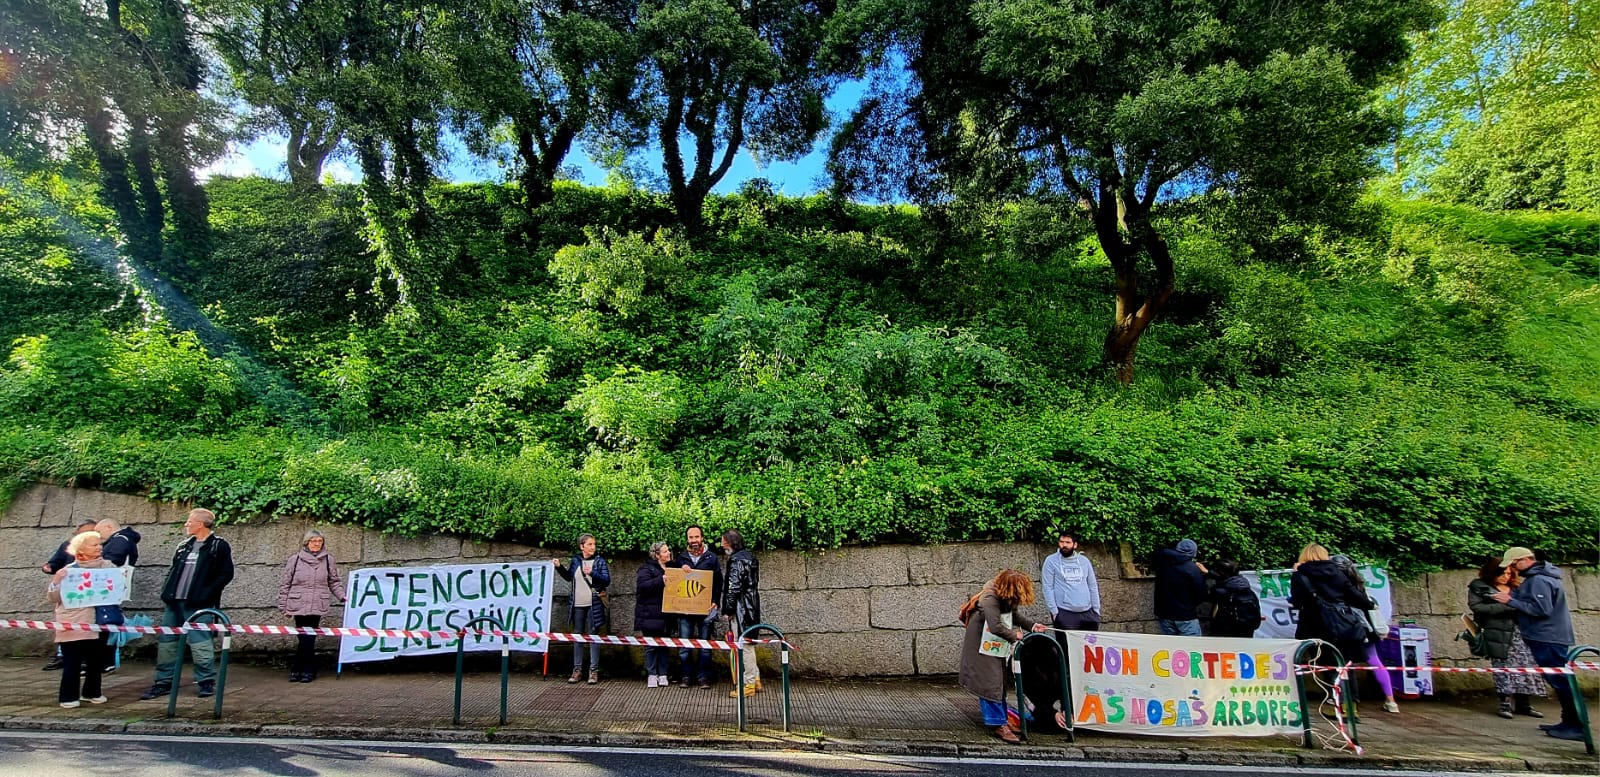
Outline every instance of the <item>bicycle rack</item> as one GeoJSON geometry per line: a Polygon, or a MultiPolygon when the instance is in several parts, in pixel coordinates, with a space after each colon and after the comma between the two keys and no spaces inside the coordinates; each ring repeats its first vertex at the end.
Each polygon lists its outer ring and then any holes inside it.
{"type": "MultiPolygon", "coordinates": [[[[1331,644],[1321,640],[1305,640],[1297,647],[1293,662],[1296,668],[1296,685],[1300,702],[1302,722],[1304,731],[1302,744],[1303,748],[1311,748],[1315,745],[1312,733],[1312,718],[1305,685],[1305,674],[1300,673],[1299,667],[1307,663],[1305,656],[1308,649],[1331,652],[1336,662],[1333,668],[1313,670],[1313,674],[1320,671],[1337,671],[1346,664],[1340,651],[1331,644]]],[[[1350,740],[1354,745],[1359,743],[1356,725],[1354,697],[1351,686],[1351,677],[1347,672],[1340,682],[1344,706],[1344,717],[1349,729],[1350,740]]]]}
{"type": "MultiPolygon", "coordinates": [[[[764,630],[773,633],[779,641],[781,656],[781,688],[783,699],[783,732],[788,733],[791,727],[791,703],[789,678],[790,666],[790,648],[782,632],[771,624],[759,623],[744,630],[740,636],[740,641],[752,638],[764,630]]],[[[732,652],[733,672],[735,676],[735,692],[737,699],[738,731],[742,733],[746,730],[746,697],[744,691],[742,665],[742,651],[735,646],[732,652]]]]}
{"type": "Polygon", "coordinates": [[[1064,649],[1058,640],[1046,633],[1037,632],[1028,634],[1018,641],[1009,661],[1013,673],[1018,702],[1018,711],[1021,722],[1021,739],[1026,742],[1028,718],[1021,662],[1017,654],[1029,639],[1043,639],[1048,640],[1058,661],[1062,688],[1062,711],[1066,719],[1065,735],[1068,742],[1075,742],[1070,676],[1067,667],[1064,649]]]}
{"type": "MultiPolygon", "coordinates": [[[[213,714],[214,719],[221,719],[229,657],[231,649],[231,631],[223,630],[222,635],[222,648],[218,666],[213,714]]],[[[166,717],[175,718],[184,658],[191,636],[187,633],[179,637],[177,654],[166,717]]],[[[194,612],[184,623],[185,626],[193,626],[201,616],[211,616],[213,621],[220,621],[223,626],[231,626],[231,621],[220,609],[208,608],[194,612]]],[[[207,640],[212,639],[211,630],[207,630],[207,640]]]]}
{"type": "Polygon", "coordinates": [[[509,636],[504,632],[509,631],[501,621],[491,616],[486,615],[475,618],[460,628],[457,640],[453,725],[461,725],[461,705],[463,684],[465,643],[468,631],[478,624],[486,623],[492,626],[502,639],[501,660],[500,725],[506,724],[508,717],[509,657],[509,636]]]}
{"type": "MultiPolygon", "coordinates": [[[[1569,676],[1570,689],[1573,696],[1588,755],[1597,755],[1597,750],[1593,734],[1591,730],[1586,701],[1581,686],[1578,681],[1579,674],[1574,670],[1569,676]]],[[[1569,664],[1574,663],[1581,656],[1585,654],[1594,654],[1600,657],[1600,647],[1586,645],[1574,646],[1568,653],[1567,658],[1569,664]]]]}

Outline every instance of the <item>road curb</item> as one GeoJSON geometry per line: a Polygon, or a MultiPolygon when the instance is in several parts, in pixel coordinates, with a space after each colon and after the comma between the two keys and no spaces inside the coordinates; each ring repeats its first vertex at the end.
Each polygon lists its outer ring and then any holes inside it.
{"type": "Polygon", "coordinates": [[[549,732],[520,728],[495,730],[307,725],[303,724],[245,724],[181,720],[124,720],[93,718],[60,719],[23,716],[0,717],[0,731],[127,734],[151,736],[227,736],[436,744],[496,744],[570,747],[595,746],[685,750],[809,751],[834,754],[891,755],[968,758],[1007,758],[1020,760],[1218,765],[1270,768],[1290,766],[1356,769],[1461,772],[1524,772],[1595,775],[1597,764],[1593,759],[1575,760],[1500,757],[1460,758],[1419,756],[1357,755],[1324,751],[1250,751],[1192,748],[1089,745],[999,745],[889,740],[820,738],[778,734],[694,736],[679,734],[657,736],[648,734],[549,732]]]}

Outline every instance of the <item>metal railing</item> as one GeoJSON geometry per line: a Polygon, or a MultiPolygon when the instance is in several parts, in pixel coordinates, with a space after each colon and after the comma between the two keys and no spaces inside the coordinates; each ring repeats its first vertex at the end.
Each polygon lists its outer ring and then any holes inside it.
{"type": "Polygon", "coordinates": [[[487,615],[474,618],[459,629],[457,643],[454,694],[453,725],[461,725],[461,706],[463,686],[465,646],[468,631],[480,623],[488,624],[496,631],[501,632],[501,679],[499,724],[506,724],[508,716],[509,670],[509,637],[505,632],[509,629],[498,619],[487,615]]]}
{"type": "MultiPolygon", "coordinates": [[[[1597,755],[1597,750],[1588,715],[1587,702],[1578,679],[1579,673],[1574,671],[1567,676],[1578,717],[1578,722],[1583,734],[1587,755],[1597,755]]],[[[1600,647],[1588,645],[1580,645],[1570,649],[1567,655],[1568,665],[1576,662],[1581,655],[1590,654],[1600,656],[1600,647]]]]}
{"type": "MultiPolygon", "coordinates": [[[[771,632],[779,640],[781,664],[782,723],[784,733],[791,732],[791,705],[789,675],[790,671],[790,646],[782,632],[770,624],[758,623],[743,630],[739,637],[741,641],[758,637],[761,631],[771,632]]],[[[737,699],[737,713],[738,731],[742,733],[746,730],[746,700],[745,685],[743,681],[742,651],[736,645],[732,652],[731,660],[735,683],[734,693],[737,699]]]]}
{"type": "Polygon", "coordinates": [[[1026,635],[1018,641],[1010,659],[1010,664],[1013,674],[1018,703],[1018,712],[1020,720],[1020,738],[1026,742],[1028,734],[1028,710],[1024,686],[1020,653],[1029,640],[1043,639],[1049,643],[1054,654],[1057,658],[1061,684],[1061,703],[1066,725],[1064,731],[1068,742],[1075,742],[1070,675],[1068,671],[1065,655],[1065,649],[1056,638],[1046,633],[1036,632],[1026,635]]]}
{"type": "MultiPolygon", "coordinates": [[[[226,683],[226,678],[232,638],[232,633],[225,630],[222,634],[222,647],[220,655],[217,659],[217,674],[213,707],[213,719],[221,719],[226,683]]],[[[176,716],[176,712],[185,653],[194,631],[177,637],[178,645],[170,692],[166,717],[171,718],[176,716]]],[[[187,618],[183,625],[188,626],[198,623],[201,616],[209,616],[212,623],[219,622],[225,626],[231,625],[231,620],[218,608],[208,608],[197,611],[187,618]]],[[[215,638],[213,632],[205,631],[206,639],[211,640],[215,638]]]]}
{"type": "MultiPolygon", "coordinates": [[[[1305,640],[1297,647],[1293,662],[1295,666],[1308,665],[1307,650],[1315,650],[1318,654],[1331,653],[1335,665],[1323,671],[1341,672],[1338,682],[1343,707],[1344,719],[1349,727],[1348,733],[1351,744],[1358,745],[1359,741],[1356,728],[1355,703],[1349,673],[1340,670],[1346,663],[1340,651],[1331,644],[1321,640],[1305,640]]],[[[1309,675],[1296,672],[1296,683],[1301,709],[1301,719],[1303,727],[1302,747],[1311,749],[1314,745],[1311,709],[1308,700],[1305,678],[1309,675]]]]}

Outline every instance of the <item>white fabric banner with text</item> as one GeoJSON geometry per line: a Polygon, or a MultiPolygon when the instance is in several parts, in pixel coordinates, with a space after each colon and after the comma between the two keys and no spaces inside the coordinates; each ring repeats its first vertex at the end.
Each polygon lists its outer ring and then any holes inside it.
{"type": "MultiPolygon", "coordinates": [[[[497,617],[508,631],[549,632],[554,568],[550,561],[473,565],[356,569],[349,576],[343,625],[356,628],[434,631],[461,629],[477,616],[497,617]]],[[[339,662],[349,663],[390,659],[398,655],[420,655],[455,652],[458,639],[378,637],[342,637],[339,662]]],[[[466,651],[499,650],[504,640],[486,635],[467,637],[466,651]]],[[[546,652],[545,639],[511,638],[510,649],[527,652],[546,652]]],[[[486,630],[494,628],[486,623],[475,627],[486,630]]]]}
{"type": "MultiPolygon", "coordinates": [[[[1295,614],[1290,608],[1288,602],[1292,569],[1241,572],[1260,599],[1263,623],[1253,636],[1259,638],[1294,638],[1296,626],[1295,614]]],[[[1392,588],[1391,579],[1386,569],[1369,564],[1363,564],[1358,567],[1369,595],[1377,602],[1377,608],[1372,615],[1375,627],[1380,635],[1388,635],[1388,624],[1393,619],[1392,588]]]]}

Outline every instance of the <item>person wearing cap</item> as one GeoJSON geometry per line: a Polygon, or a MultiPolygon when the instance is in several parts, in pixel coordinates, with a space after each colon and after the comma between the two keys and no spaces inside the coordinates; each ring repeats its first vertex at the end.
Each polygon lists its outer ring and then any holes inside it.
{"type": "Polygon", "coordinates": [[[1198,549],[1197,545],[1192,539],[1181,539],[1174,547],[1158,549],[1151,557],[1151,566],[1155,576],[1154,595],[1154,608],[1161,633],[1166,635],[1203,636],[1196,608],[1206,597],[1205,568],[1195,561],[1198,549]]]}
{"type": "MultiPolygon", "coordinates": [[[[1497,592],[1491,598],[1516,610],[1517,627],[1539,667],[1554,668],[1567,666],[1567,652],[1576,641],[1560,570],[1549,562],[1537,560],[1533,551],[1524,547],[1511,547],[1502,557],[1500,565],[1514,567],[1523,581],[1514,592],[1497,592]]],[[[1561,707],[1560,723],[1540,726],[1550,737],[1583,742],[1584,736],[1569,675],[1550,673],[1543,676],[1556,695],[1561,707]]]]}

